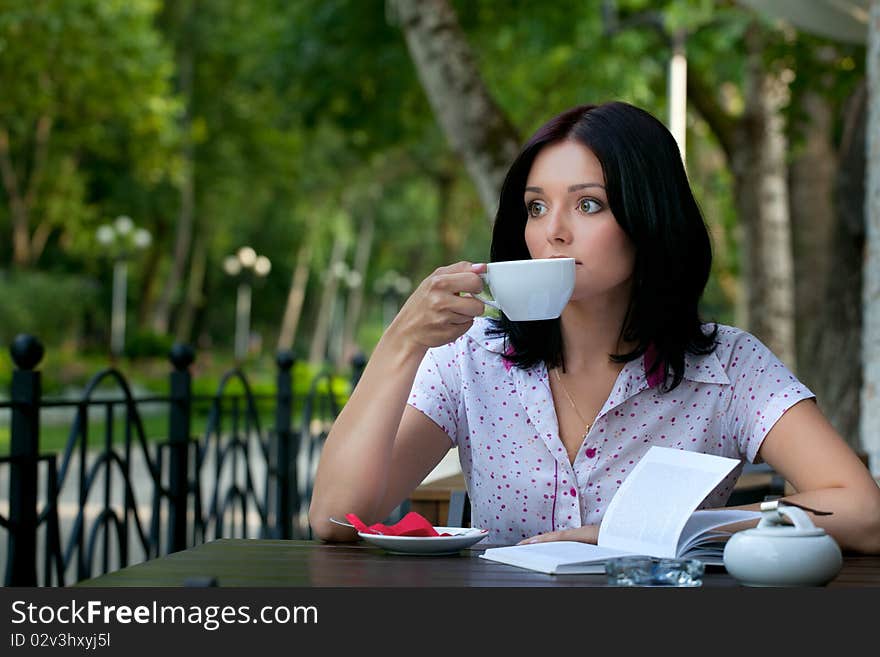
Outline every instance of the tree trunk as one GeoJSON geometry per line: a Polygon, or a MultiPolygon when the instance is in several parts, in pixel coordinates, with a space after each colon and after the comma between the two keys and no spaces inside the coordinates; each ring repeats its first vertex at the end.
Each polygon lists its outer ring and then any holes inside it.
{"type": "Polygon", "coordinates": [[[501,185],[507,170],[519,151],[519,140],[514,129],[505,115],[490,96],[475,62],[474,57],[448,0],[391,0],[405,37],[415,68],[435,115],[453,149],[463,160],[491,224],[496,213],[501,185]]]}
{"type": "Polygon", "coordinates": [[[866,243],[864,265],[862,356],[864,381],[861,392],[861,408],[860,435],[863,448],[868,453],[870,466],[874,475],[880,475],[880,0],[872,0],[870,7],[867,58],[868,98],[867,139],[867,187],[865,197],[866,229],[866,243]]]}
{"type": "Polygon", "coordinates": [[[349,288],[343,332],[343,347],[340,354],[340,362],[336,363],[337,369],[343,368],[359,348],[356,342],[356,335],[359,324],[364,295],[367,268],[372,247],[375,223],[375,206],[371,205],[367,210],[361,222],[353,265],[353,270],[359,277],[359,284],[349,288]]]}
{"type": "Polygon", "coordinates": [[[175,246],[171,268],[160,296],[155,306],[152,324],[153,330],[158,333],[166,333],[170,325],[170,318],[172,307],[177,299],[187,265],[193,231],[194,201],[193,168],[192,153],[191,147],[187,146],[183,155],[181,194],[181,201],[176,228],[175,246]]]}
{"type": "Polygon", "coordinates": [[[309,363],[314,367],[318,367],[324,362],[326,354],[332,317],[335,306],[338,286],[338,279],[335,274],[337,263],[343,262],[345,251],[344,239],[338,234],[335,238],[329,264],[323,271],[324,278],[322,296],[312,340],[309,356],[309,363]]]}
{"type": "Polygon", "coordinates": [[[781,109],[786,101],[787,85],[779,75],[765,71],[762,62],[762,41],[757,26],[752,26],[746,33],[747,60],[746,103],[744,115],[737,127],[732,165],[736,187],[737,206],[743,231],[744,272],[746,278],[748,329],[760,339],[792,370],[796,369],[794,317],[794,272],[789,214],[786,153],[787,146],[781,109]]]}
{"type": "Polygon", "coordinates": [[[281,329],[279,335],[277,347],[278,351],[289,350],[293,347],[299,322],[309,276],[312,247],[311,238],[307,236],[301,245],[296,257],[296,264],[283,316],[281,329]]]}
{"type": "Polygon", "coordinates": [[[859,442],[860,392],[862,384],[861,343],[862,266],[865,232],[865,168],[866,90],[864,84],[849,100],[844,110],[844,131],[838,153],[839,167],[834,181],[835,225],[830,245],[831,261],[823,296],[825,303],[813,334],[812,357],[815,361],[813,389],[823,410],[832,424],[851,446],[859,451],[865,448],[859,442]]]}
{"type": "Polygon", "coordinates": [[[860,450],[858,435],[861,377],[861,264],[864,239],[865,89],[863,84],[847,103],[843,111],[844,135],[838,152],[833,151],[832,136],[835,122],[830,102],[817,94],[808,94],[803,101],[808,119],[804,152],[790,166],[793,234],[795,243],[796,294],[799,378],[816,393],[819,405],[834,427],[854,449],[860,450]],[[851,367],[841,367],[841,363],[859,364],[851,367]]]}
{"type": "Polygon", "coordinates": [[[452,263],[455,254],[459,253],[460,239],[460,234],[450,215],[451,198],[455,180],[455,176],[452,170],[442,166],[433,176],[438,197],[437,238],[441,251],[440,262],[444,264],[452,263]]]}
{"type": "MultiPolygon", "coordinates": [[[[797,358],[799,378],[817,393],[824,368],[815,356],[827,323],[824,316],[829,301],[822,292],[827,289],[836,224],[833,200],[833,183],[838,164],[832,143],[833,110],[828,98],[814,91],[806,93],[801,101],[806,119],[803,128],[803,146],[789,166],[789,185],[795,276],[795,303],[797,334],[797,358]]],[[[826,400],[820,397],[820,403],[826,400]]]]}
{"type": "Polygon", "coordinates": [[[161,256],[160,247],[163,229],[161,221],[155,236],[151,245],[147,251],[142,270],[141,280],[138,289],[137,322],[138,326],[145,327],[149,325],[149,319],[152,315],[152,311],[158,282],[158,275],[161,256]]]}
{"type": "Polygon", "coordinates": [[[204,303],[204,288],[207,260],[207,250],[204,238],[199,236],[195,239],[188,280],[187,292],[175,331],[177,341],[186,343],[191,341],[196,316],[204,303]]]}
{"type": "Polygon", "coordinates": [[[181,10],[181,28],[178,32],[178,62],[179,90],[185,107],[181,121],[183,138],[182,167],[182,177],[180,193],[180,205],[176,229],[174,253],[170,271],[159,299],[154,309],[152,325],[154,331],[158,333],[167,333],[170,323],[171,309],[179,292],[184,276],[191,247],[195,206],[195,177],[194,149],[191,132],[192,128],[193,78],[195,42],[192,26],[194,9],[188,2],[181,10]]]}
{"type": "MultiPolygon", "coordinates": [[[[48,152],[48,144],[54,120],[45,114],[38,119],[34,133],[34,148],[28,181],[20,181],[15,167],[9,132],[5,127],[0,126],[0,176],[8,199],[12,230],[12,265],[21,268],[33,265],[35,252],[30,233],[30,215],[44,174],[48,152]]],[[[38,245],[37,254],[42,251],[51,228],[47,227],[41,230],[38,238],[44,241],[38,245]]]]}
{"type": "MultiPolygon", "coordinates": [[[[844,114],[845,132],[837,154],[832,153],[830,138],[834,123],[825,102],[816,95],[808,94],[805,103],[810,120],[804,154],[792,163],[790,191],[797,287],[797,374],[813,389],[826,416],[852,447],[859,447],[859,393],[861,386],[861,293],[864,198],[865,89],[851,97],[844,114]],[[834,173],[834,162],[840,163],[834,173]]],[[[755,88],[750,89],[750,111],[740,120],[725,112],[712,89],[691,66],[688,79],[689,98],[716,136],[733,169],[740,221],[745,233],[744,255],[745,285],[755,290],[753,269],[762,265],[752,252],[756,233],[753,224],[762,206],[760,192],[750,193],[750,186],[761,182],[760,159],[753,146],[762,134],[761,116],[753,111],[755,88]]],[[[751,297],[749,305],[753,314],[764,312],[751,297]]],[[[753,80],[759,62],[752,56],[750,74],[753,80]]],[[[751,325],[752,330],[759,335],[764,329],[751,325]]]]}

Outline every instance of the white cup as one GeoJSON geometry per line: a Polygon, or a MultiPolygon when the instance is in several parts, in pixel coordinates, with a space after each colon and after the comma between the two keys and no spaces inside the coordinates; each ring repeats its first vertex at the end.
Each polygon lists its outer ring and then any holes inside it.
{"type": "Polygon", "coordinates": [[[512,321],[531,321],[558,318],[573,293],[575,278],[575,258],[552,258],[494,262],[488,264],[486,273],[480,275],[488,285],[494,301],[479,295],[475,296],[485,303],[501,311],[512,321]]]}

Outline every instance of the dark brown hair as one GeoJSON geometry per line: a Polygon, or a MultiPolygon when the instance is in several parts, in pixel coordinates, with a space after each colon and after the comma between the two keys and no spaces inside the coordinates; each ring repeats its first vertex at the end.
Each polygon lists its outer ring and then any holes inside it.
{"type": "MultiPolygon", "coordinates": [[[[665,126],[650,113],[623,102],[611,102],[606,104],[577,106],[551,119],[533,135],[511,166],[503,184],[493,232],[490,257],[492,262],[530,258],[524,235],[527,216],[523,193],[534,158],[545,146],[572,139],[591,149],[602,165],[610,210],[636,249],[632,293],[619,338],[637,345],[631,352],[609,355],[615,362],[627,362],[642,356],[652,345],[656,358],[648,367],[650,373],[662,367],[666,391],[675,388],[683,378],[685,353],[706,354],[715,350],[717,327],[704,334],[697,307],[710,273],[712,255],[709,234],[691,190],[677,144],[665,126]]],[[[492,323],[491,334],[504,336],[512,353],[507,357],[519,368],[530,368],[543,361],[549,369],[565,363],[559,319],[516,323],[503,316],[492,323]]]]}

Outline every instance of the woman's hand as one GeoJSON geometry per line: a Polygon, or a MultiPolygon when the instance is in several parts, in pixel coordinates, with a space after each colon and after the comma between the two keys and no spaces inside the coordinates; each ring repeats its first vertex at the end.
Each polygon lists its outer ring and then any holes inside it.
{"type": "Polygon", "coordinates": [[[578,528],[545,533],[534,536],[519,542],[518,545],[555,541],[574,541],[595,544],[597,543],[599,529],[599,525],[589,525],[578,528]]]}
{"type": "Polygon", "coordinates": [[[460,262],[436,270],[421,283],[402,307],[389,329],[406,342],[425,348],[440,346],[453,341],[465,333],[471,326],[475,317],[484,313],[484,303],[469,296],[459,296],[463,292],[476,294],[482,291],[483,285],[479,273],[485,271],[486,265],[460,262]]]}

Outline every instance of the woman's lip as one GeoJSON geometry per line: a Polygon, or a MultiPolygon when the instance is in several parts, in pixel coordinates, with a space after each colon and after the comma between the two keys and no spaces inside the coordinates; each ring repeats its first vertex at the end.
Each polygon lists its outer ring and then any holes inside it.
{"type": "MultiPolygon", "coordinates": [[[[554,256],[550,256],[550,259],[569,258],[571,257],[569,256],[555,255],[554,256]]],[[[575,260],[575,264],[578,265],[582,265],[581,261],[577,260],[575,260]]]]}

